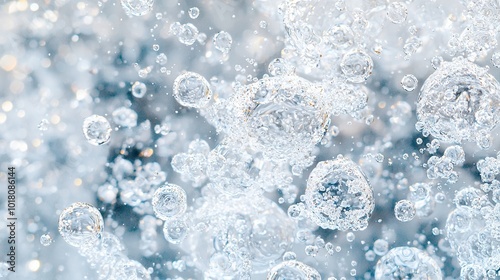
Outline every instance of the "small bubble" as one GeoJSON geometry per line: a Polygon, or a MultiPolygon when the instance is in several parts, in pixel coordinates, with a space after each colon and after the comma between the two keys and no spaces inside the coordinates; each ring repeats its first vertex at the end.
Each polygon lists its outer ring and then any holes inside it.
{"type": "Polygon", "coordinates": [[[164,224],[163,231],[165,239],[169,242],[173,244],[178,244],[182,242],[185,238],[187,234],[188,230],[188,226],[186,222],[184,220],[178,219],[172,219],[174,220],[166,221],[164,224]]]}
{"type": "Polygon", "coordinates": [[[385,255],[388,251],[389,249],[389,245],[387,241],[383,239],[377,239],[374,243],[373,248],[373,252],[377,255],[381,256],[385,255]]]}
{"type": "Polygon", "coordinates": [[[38,125],[38,129],[41,131],[44,131],[48,130],[49,121],[46,119],[42,119],[38,125]]]}
{"type": "Polygon", "coordinates": [[[431,64],[434,69],[440,68],[439,67],[444,60],[443,57],[439,56],[434,56],[431,60],[431,64]]]}
{"type": "Polygon", "coordinates": [[[109,142],[111,135],[112,129],[107,119],[102,116],[97,115],[93,115],[86,118],[83,123],[83,132],[85,137],[90,144],[98,146],[109,142]]]}
{"type": "Polygon", "coordinates": [[[262,20],[259,24],[260,28],[265,29],[266,29],[268,25],[266,21],[262,20]]]}
{"type": "Polygon", "coordinates": [[[133,127],[137,126],[137,113],[133,110],[128,108],[122,107],[121,107],[113,111],[112,115],[113,117],[113,121],[118,125],[124,127],[133,127]]]}
{"type": "Polygon", "coordinates": [[[357,49],[353,49],[345,54],[342,59],[340,66],[343,73],[347,80],[354,83],[361,83],[367,80],[372,73],[373,67],[373,61],[369,55],[365,52],[361,50],[357,49]]]}
{"type": "Polygon", "coordinates": [[[141,82],[137,81],[132,85],[132,95],[137,98],[143,98],[147,91],[147,88],[145,84],[141,82]]]}
{"type": "Polygon", "coordinates": [[[409,92],[414,90],[417,86],[418,84],[418,80],[415,76],[411,74],[408,74],[404,76],[401,81],[401,86],[402,84],[403,89],[409,92]]]}
{"type": "Polygon", "coordinates": [[[188,15],[189,13],[190,18],[195,19],[199,17],[200,13],[200,11],[198,7],[193,7],[188,10],[188,15]]]}
{"type": "Polygon", "coordinates": [[[387,18],[392,22],[396,24],[398,24],[402,23],[407,20],[406,19],[408,14],[408,11],[405,4],[401,2],[391,2],[387,8],[387,18]]]}
{"type": "Polygon", "coordinates": [[[42,235],[41,235],[40,239],[40,243],[44,246],[49,246],[53,241],[52,237],[48,234],[44,234],[42,235]]]}
{"type": "Polygon", "coordinates": [[[158,51],[160,48],[161,47],[157,44],[153,44],[153,49],[154,51],[158,51]]]}
{"type": "Polygon", "coordinates": [[[154,0],[121,0],[121,4],[125,12],[129,17],[138,16],[142,16],[148,14],[153,8],[154,0]]]}
{"type": "Polygon", "coordinates": [[[224,31],[221,31],[213,36],[213,41],[215,48],[224,53],[229,53],[230,50],[233,42],[232,38],[230,34],[224,31]]]}
{"type": "Polygon", "coordinates": [[[157,217],[163,220],[168,220],[185,212],[187,207],[186,192],[180,186],[172,184],[166,184],[166,185],[156,190],[153,196],[152,203],[153,209],[157,217]]]}
{"type": "Polygon", "coordinates": [[[352,232],[348,232],[346,235],[346,240],[349,242],[353,242],[355,238],[355,234],[352,232]]]}
{"type": "Polygon", "coordinates": [[[185,72],[177,77],[174,81],[173,90],[173,95],[177,102],[183,106],[195,108],[199,108],[206,107],[210,101],[212,97],[212,92],[209,84],[207,80],[202,76],[196,73],[192,72],[185,72]]]}
{"type": "Polygon", "coordinates": [[[406,222],[410,221],[415,217],[416,211],[414,204],[411,201],[407,200],[401,200],[397,202],[395,206],[394,211],[396,217],[399,221],[406,222]]]}

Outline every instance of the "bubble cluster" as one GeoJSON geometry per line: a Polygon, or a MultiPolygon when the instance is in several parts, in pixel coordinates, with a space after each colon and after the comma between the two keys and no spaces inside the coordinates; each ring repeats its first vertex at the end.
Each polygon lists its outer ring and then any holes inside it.
{"type": "Polygon", "coordinates": [[[379,280],[394,279],[421,279],[438,280],[443,279],[441,270],[435,260],[423,251],[413,247],[398,247],[392,249],[378,261],[375,270],[375,279],[379,280]]]}
{"type": "Polygon", "coordinates": [[[189,149],[187,153],[181,153],[177,154],[172,158],[171,165],[175,172],[181,173],[184,181],[193,181],[193,186],[198,187],[202,185],[206,181],[207,177],[206,173],[207,165],[207,158],[210,151],[210,148],[207,142],[203,140],[193,140],[189,145],[189,149]]]}
{"type": "Polygon", "coordinates": [[[113,117],[113,121],[118,125],[124,127],[133,127],[137,126],[137,113],[133,110],[125,107],[121,107],[113,111],[112,115],[113,117]]]}
{"type": "Polygon", "coordinates": [[[186,211],[187,205],[187,201],[186,192],[180,186],[173,184],[167,184],[161,187],[156,190],[152,199],[152,204],[155,215],[159,218],[163,220],[168,220],[174,217],[178,216],[182,214],[186,211]]]}
{"type": "Polygon", "coordinates": [[[61,213],[59,219],[59,232],[65,241],[69,244],[76,247],[84,247],[92,245],[98,241],[103,230],[104,224],[102,214],[93,206],[86,203],[77,202],[64,209],[61,213]]]}
{"type": "Polygon", "coordinates": [[[365,176],[359,167],[355,163],[348,159],[339,156],[334,160],[319,162],[310,174],[307,184],[305,201],[308,208],[311,213],[310,218],[317,224],[323,228],[344,230],[364,230],[368,225],[368,221],[374,208],[373,191],[365,176]]]}
{"type": "Polygon", "coordinates": [[[108,121],[105,117],[97,115],[93,115],[84,119],[83,126],[83,132],[85,137],[90,144],[97,146],[105,144],[109,142],[111,135],[112,129],[108,121]]]}
{"type": "Polygon", "coordinates": [[[176,35],[179,41],[180,42],[185,45],[189,46],[194,44],[198,38],[199,32],[197,27],[191,23],[183,24],[179,22],[175,22],[170,26],[170,30],[172,34],[176,35]]]}
{"type": "Polygon", "coordinates": [[[490,133],[500,118],[500,85],[494,77],[487,73],[487,69],[478,66],[462,58],[457,58],[450,62],[445,62],[425,81],[420,93],[417,108],[417,128],[425,134],[429,134],[444,142],[460,143],[465,140],[475,142],[482,148],[488,148],[491,144],[490,133]]]}
{"type": "Polygon", "coordinates": [[[498,271],[500,268],[500,254],[497,249],[500,244],[500,232],[498,228],[500,208],[498,201],[493,203],[489,200],[488,195],[479,189],[471,187],[467,187],[456,193],[454,200],[456,208],[448,216],[446,223],[446,227],[447,237],[450,243],[452,249],[456,252],[459,263],[462,268],[460,276],[464,278],[474,276],[482,277],[486,271],[491,270],[498,271]]]}
{"type": "Polygon", "coordinates": [[[177,102],[183,106],[195,108],[199,108],[206,107],[210,101],[212,97],[212,92],[209,84],[207,80],[202,76],[196,73],[192,72],[185,72],[177,77],[174,82],[173,89],[173,95],[177,102]]]}
{"type": "Polygon", "coordinates": [[[454,166],[460,166],[464,163],[465,159],[465,154],[462,146],[454,145],[447,148],[444,153],[443,157],[434,156],[430,157],[427,163],[428,167],[427,172],[427,177],[430,179],[442,178],[447,180],[452,183],[457,181],[458,177],[458,173],[453,170],[454,166]]]}

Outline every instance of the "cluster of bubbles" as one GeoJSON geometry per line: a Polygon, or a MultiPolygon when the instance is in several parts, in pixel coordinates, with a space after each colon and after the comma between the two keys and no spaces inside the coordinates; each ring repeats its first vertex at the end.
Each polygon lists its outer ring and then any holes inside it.
{"type": "MultiPolygon", "coordinates": [[[[5,53],[0,54],[0,82],[16,99],[0,98],[0,158],[20,169],[20,202],[30,206],[21,220],[22,240],[38,240],[43,247],[30,245],[32,260],[22,265],[30,270],[20,278],[61,278],[64,270],[74,273],[74,265],[49,268],[36,250],[52,250],[61,244],[76,247],[64,257],[83,257],[96,275],[74,274],[89,279],[228,279],[306,280],[369,279],[492,279],[500,277],[500,159],[498,135],[500,116],[499,54],[496,37],[500,31],[500,2],[496,0],[462,0],[452,5],[445,0],[384,1],[370,0],[197,1],[198,8],[188,5],[190,1],[121,0],[92,3],[84,1],[9,2],[1,11],[7,22],[0,29],[7,34],[0,42],[11,41],[10,31],[21,26],[19,38],[27,38],[23,45],[5,46],[5,53]],[[49,231],[57,222],[56,211],[60,211],[57,237],[49,231]],[[32,112],[28,104],[42,103],[40,111],[32,112]],[[13,119],[31,125],[26,129],[13,119]]],[[[0,260],[0,278],[9,277],[8,264],[0,260]]]]}

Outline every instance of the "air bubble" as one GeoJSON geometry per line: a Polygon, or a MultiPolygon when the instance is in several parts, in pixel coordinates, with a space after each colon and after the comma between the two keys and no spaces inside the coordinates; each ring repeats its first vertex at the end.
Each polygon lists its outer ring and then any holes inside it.
{"type": "Polygon", "coordinates": [[[60,215],[59,220],[59,232],[65,241],[70,245],[77,247],[84,247],[92,245],[98,241],[104,227],[103,218],[100,212],[93,206],[87,203],[77,202],[64,209],[60,215]]]}
{"type": "Polygon", "coordinates": [[[129,127],[131,128],[137,126],[137,113],[133,110],[128,108],[122,107],[119,108],[112,112],[113,120],[117,125],[124,127],[129,127]]]}
{"type": "Polygon", "coordinates": [[[401,200],[396,203],[394,210],[395,216],[398,220],[402,222],[406,222],[411,221],[415,217],[416,211],[414,204],[411,201],[407,200],[401,200]]]}
{"type": "Polygon", "coordinates": [[[202,108],[207,106],[210,101],[212,97],[212,92],[209,84],[207,80],[202,76],[196,73],[192,72],[185,72],[177,77],[174,82],[173,89],[173,95],[177,102],[182,105],[187,107],[198,108],[202,108]]]}
{"type": "Polygon", "coordinates": [[[213,41],[215,48],[222,52],[223,53],[228,53],[231,49],[232,43],[233,41],[231,36],[228,32],[222,31],[220,31],[220,32],[214,35],[213,41]]]}
{"type": "Polygon", "coordinates": [[[189,13],[190,18],[195,19],[199,17],[200,13],[200,11],[198,7],[193,7],[188,10],[188,15],[189,13]]]}
{"type": "Polygon", "coordinates": [[[147,14],[152,11],[154,2],[154,0],[121,0],[121,4],[126,14],[131,17],[136,16],[142,16],[147,14]]]}
{"type": "Polygon", "coordinates": [[[408,74],[403,77],[401,81],[401,86],[402,84],[403,89],[409,92],[413,91],[417,86],[418,84],[418,80],[414,75],[410,74],[408,74]]]}
{"type": "Polygon", "coordinates": [[[320,274],[313,268],[301,262],[293,260],[289,260],[275,266],[270,270],[268,274],[266,279],[269,280],[294,279],[299,280],[321,280],[320,274]]]}
{"type": "Polygon", "coordinates": [[[132,86],[132,95],[137,98],[143,98],[147,91],[147,88],[145,84],[137,81],[132,86]]]}
{"type": "Polygon", "coordinates": [[[370,56],[365,52],[358,49],[354,49],[344,54],[340,66],[343,73],[347,80],[354,83],[360,83],[365,82],[372,73],[373,67],[373,62],[370,56]]]}
{"type": "Polygon", "coordinates": [[[408,14],[408,11],[405,4],[402,2],[393,2],[388,5],[387,10],[387,18],[392,22],[396,24],[399,24],[405,22],[408,14]]]}
{"type": "Polygon", "coordinates": [[[163,220],[168,220],[174,217],[178,216],[182,214],[186,211],[187,205],[187,201],[186,192],[180,186],[173,184],[166,184],[166,185],[157,189],[154,194],[152,200],[152,204],[155,215],[159,218],[163,220]]]}
{"type": "Polygon", "coordinates": [[[93,115],[86,118],[83,123],[83,132],[85,137],[90,144],[97,146],[105,144],[109,142],[111,135],[112,129],[109,123],[105,117],[97,115],[93,115]]]}

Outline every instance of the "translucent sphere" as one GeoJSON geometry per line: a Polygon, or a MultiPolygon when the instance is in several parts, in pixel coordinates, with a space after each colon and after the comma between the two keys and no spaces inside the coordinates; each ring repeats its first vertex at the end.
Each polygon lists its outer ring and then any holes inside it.
{"type": "Polygon", "coordinates": [[[457,58],[450,62],[445,62],[425,81],[420,93],[417,108],[417,128],[441,141],[460,143],[464,140],[475,142],[482,148],[486,148],[491,145],[490,132],[500,120],[500,84],[492,75],[488,74],[486,68],[482,68],[463,58],[457,58]]]}
{"type": "Polygon", "coordinates": [[[178,219],[171,219],[173,220],[166,221],[164,224],[163,231],[165,239],[169,242],[173,244],[178,244],[182,242],[185,238],[187,234],[188,229],[188,225],[187,224],[184,220],[178,219]]]}
{"type": "Polygon", "coordinates": [[[415,217],[416,211],[415,206],[412,201],[406,200],[401,200],[396,203],[396,204],[394,208],[395,217],[400,221],[405,222],[411,221],[415,217]]]}
{"type": "Polygon", "coordinates": [[[343,73],[347,80],[354,83],[361,83],[367,80],[372,73],[373,69],[373,61],[369,55],[365,52],[358,49],[354,49],[344,54],[340,66],[343,73]]]}
{"type": "Polygon", "coordinates": [[[152,199],[152,204],[155,215],[159,218],[163,220],[167,220],[184,213],[187,207],[186,192],[180,186],[173,184],[166,184],[166,185],[157,189],[152,199]]]}
{"type": "Polygon", "coordinates": [[[113,120],[117,125],[124,127],[133,127],[137,126],[137,113],[133,110],[129,108],[123,107],[119,108],[112,112],[113,120]]]}
{"type": "Polygon", "coordinates": [[[173,89],[173,95],[177,102],[183,106],[195,108],[201,108],[207,106],[212,97],[212,92],[209,84],[207,80],[202,76],[196,73],[192,72],[185,72],[177,77],[174,82],[173,89]]]}
{"type": "Polygon", "coordinates": [[[59,231],[64,240],[69,244],[76,247],[83,247],[94,244],[98,241],[104,227],[103,218],[100,212],[92,205],[85,203],[77,202],[63,210],[59,218],[59,231]]]}
{"type": "Polygon", "coordinates": [[[83,132],[85,137],[90,144],[98,146],[109,142],[111,135],[112,129],[109,123],[105,117],[97,115],[93,115],[86,118],[83,123],[83,132]]]}
{"type": "Polygon", "coordinates": [[[418,84],[418,80],[414,75],[410,74],[408,74],[403,77],[401,81],[401,84],[404,90],[409,91],[409,92],[414,90],[417,86],[418,84]]]}
{"type": "Polygon", "coordinates": [[[188,15],[189,13],[190,18],[194,19],[198,18],[198,17],[200,13],[200,11],[198,7],[193,7],[188,10],[188,15]]]}
{"type": "Polygon", "coordinates": [[[231,35],[227,32],[223,31],[220,31],[220,32],[214,35],[213,41],[215,48],[224,53],[229,53],[230,50],[233,42],[231,35]]]}
{"type": "Polygon", "coordinates": [[[324,102],[320,101],[324,90],[319,86],[297,76],[280,76],[276,77],[264,78],[255,83],[239,88],[237,94],[233,95],[229,102],[234,106],[235,124],[229,132],[246,142],[251,141],[257,148],[262,150],[265,157],[287,160],[293,162],[302,161],[309,156],[312,149],[322,138],[329,125],[329,113],[324,102]]]}
{"type": "Polygon", "coordinates": [[[305,194],[305,202],[310,213],[310,217],[315,223],[323,228],[344,230],[364,230],[368,225],[368,221],[374,209],[374,204],[373,191],[365,176],[359,167],[349,159],[340,156],[333,160],[319,162],[312,171],[308,179],[305,194]]]}
{"type": "Polygon", "coordinates": [[[410,247],[398,247],[392,249],[378,261],[375,270],[375,279],[379,280],[400,279],[415,279],[438,280],[442,279],[442,274],[437,262],[426,253],[416,248],[410,247]]]}
{"type": "Polygon", "coordinates": [[[388,251],[389,249],[389,245],[387,241],[383,239],[378,239],[374,242],[373,247],[373,252],[378,255],[381,256],[385,255],[388,251]]]}
{"type": "Polygon", "coordinates": [[[53,241],[51,236],[48,234],[43,234],[40,238],[40,243],[44,246],[49,246],[52,242],[53,241]]]}
{"type": "Polygon", "coordinates": [[[154,0],[121,0],[121,4],[126,14],[131,17],[134,16],[140,16],[145,15],[150,12],[153,8],[154,0]]]}
{"type": "Polygon", "coordinates": [[[147,91],[147,88],[145,84],[141,82],[136,81],[132,86],[131,92],[132,90],[132,95],[137,98],[143,98],[147,91]]]}
{"type": "Polygon", "coordinates": [[[393,2],[388,5],[387,10],[387,18],[392,22],[396,24],[398,24],[402,23],[406,20],[408,13],[406,6],[403,2],[393,2]]]}
{"type": "Polygon", "coordinates": [[[266,279],[269,280],[283,280],[287,279],[294,280],[321,280],[321,276],[317,270],[299,261],[289,260],[290,261],[285,261],[273,267],[269,272],[266,279]]]}

